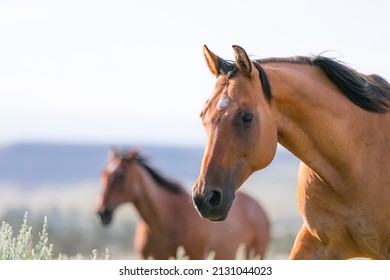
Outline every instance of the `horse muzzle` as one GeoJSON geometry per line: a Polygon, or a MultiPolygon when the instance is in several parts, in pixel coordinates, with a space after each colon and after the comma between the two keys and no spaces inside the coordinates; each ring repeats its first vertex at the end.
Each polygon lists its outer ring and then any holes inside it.
{"type": "Polygon", "coordinates": [[[111,221],[113,212],[107,209],[102,209],[98,211],[97,214],[100,219],[101,223],[104,225],[108,225],[111,221]]]}
{"type": "Polygon", "coordinates": [[[227,216],[234,198],[234,192],[232,197],[230,198],[223,193],[221,189],[215,188],[210,187],[205,189],[205,192],[201,193],[194,191],[193,196],[193,201],[196,208],[201,217],[213,221],[221,221],[225,220],[227,216]]]}

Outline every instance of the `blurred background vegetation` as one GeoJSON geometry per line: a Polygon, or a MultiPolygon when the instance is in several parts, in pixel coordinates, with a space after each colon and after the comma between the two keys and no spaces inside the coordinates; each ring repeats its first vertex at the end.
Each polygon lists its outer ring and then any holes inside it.
{"type": "MultiPolygon", "coordinates": [[[[5,221],[13,226],[14,230],[18,230],[23,221],[24,212],[29,211],[29,224],[36,228],[41,228],[43,217],[47,215],[49,226],[49,243],[54,244],[53,253],[54,259],[60,253],[71,258],[79,256],[90,256],[93,249],[105,255],[105,248],[110,249],[110,259],[131,259],[136,258],[133,252],[133,239],[135,226],[139,217],[133,206],[129,204],[123,205],[116,211],[111,225],[104,227],[99,223],[95,214],[95,201],[100,192],[100,173],[106,161],[109,145],[89,145],[34,143],[22,143],[3,147],[0,150],[0,221],[5,221]]],[[[255,197],[267,211],[272,223],[272,240],[266,259],[286,259],[293,244],[295,236],[301,225],[301,222],[296,209],[296,175],[299,161],[279,146],[279,150],[273,163],[266,169],[256,173],[240,188],[255,197]]],[[[167,176],[177,180],[190,192],[198,174],[204,148],[198,147],[151,146],[145,146],[141,153],[149,159],[152,166],[167,176]]],[[[134,145],[122,145],[121,149],[132,148],[134,145]]]]}

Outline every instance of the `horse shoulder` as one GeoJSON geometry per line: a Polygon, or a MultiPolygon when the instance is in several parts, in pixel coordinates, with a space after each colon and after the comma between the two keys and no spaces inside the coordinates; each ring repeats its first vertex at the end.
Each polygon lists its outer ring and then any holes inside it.
{"type": "Polygon", "coordinates": [[[262,235],[263,237],[269,234],[270,228],[270,221],[268,215],[264,209],[259,202],[250,196],[242,192],[236,192],[236,198],[235,205],[233,204],[232,212],[236,214],[236,218],[247,225],[250,224],[252,229],[255,229],[254,235],[262,235]]]}
{"type": "Polygon", "coordinates": [[[151,244],[151,240],[150,236],[151,234],[150,229],[146,223],[146,222],[141,219],[137,224],[134,236],[134,250],[137,256],[141,258],[146,258],[149,256],[153,255],[153,250],[150,249],[153,248],[153,244],[151,244]]]}
{"type": "Polygon", "coordinates": [[[178,196],[176,202],[170,206],[172,210],[170,222],[171,235],[175,235],[175,241],[185,249],[187,255],[192,259],[203,259],[211,233],[210,221],[202,219],[197,212],[190,201],[190,196],[178,196]]]}
{"type": "Polygon", "coordinates": [[[261,204],[256,200],[250,196],[242,192],[238,191],[236,194],[236,199],[235,203],[237,204],[237,208],[240,208],[241,211],[245,212],[245,216],[257,222],[258,221],[264,222],[264,223],[268,222],[268,216],[261,204]]]}

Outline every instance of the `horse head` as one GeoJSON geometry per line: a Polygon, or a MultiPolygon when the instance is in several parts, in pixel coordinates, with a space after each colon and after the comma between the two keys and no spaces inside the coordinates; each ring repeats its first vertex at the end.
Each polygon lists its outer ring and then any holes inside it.
{"type": "Polygon", "coordinates": [[[203,218],[218,221],[226,218],[234,198],[235,192],[250,175],[255,171],[265,167],[271,162],[276,152],[277,142],[277,131],[275,121],[271,112],[270,100],[264,95],[259,69],[260,65],[255,65],[248,57],[244,49],[238,46],[233,46],[235,61],[227,61],[219,57],[204,46],[203,50],[206,62],[211,72],[217,79],[214,91],[206,103],[201,113],[201,119],[205,129],[207,140],[199,177],[193,188],[193,201],[198,211],[203,218]]]}
{"type": "Polygon", "coordinates": [[[102,191],[97,201],[97,214],[100,218],[102,224],[106,225],[110,223],[112,218],[113,213],[117,206],[128,201],[132,201],[134,194],[133,188],[129,187],[130,182],[128,172],[129,164],[138,157],[139,150],[137,149],[130,151],[125,154],[121,154],[115,149],[111,149],[109,153],[108,160],[101,176],[101,181],[102,191]]]}

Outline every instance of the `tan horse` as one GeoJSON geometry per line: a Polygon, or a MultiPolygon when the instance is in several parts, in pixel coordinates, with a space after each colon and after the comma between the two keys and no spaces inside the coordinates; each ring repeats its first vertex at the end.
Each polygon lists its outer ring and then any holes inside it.
{"type": "Polygon", "coordinates": [[[113,212],[118,205],[127,202],[132,202],[140,214],[141,218],[137,227],[134,241],[136,253],[144,258],[151,257],[155,259],[166,259],[176,256],[177,248],[182,245],[190,259],[203,259],[211,252],[215,252],[215,259],[234,259],[238,249],[244,244],[247,253],[246,257],[263,257],[269,240],[269,221],[264,211],[257,202],[250,197],[242,193],[238,193],[236,203],[231,210],[231,216],[223,223],[214,223],[200,218],[192,204],[190,195],[180,186],[176,183],[166,179],[149,166],[141,156],[134,150],[121,155],[113,150],[101,178],[103,190],[98,200],[98,213],[103,224],[110,223],[113,212]]]}
{"type": "Polygon", "coordinates": [[[204,46],[204,53],[209,69],[217,78],[215,89],[200,115],[208,137],[199,178],[193,189],[193,198],[198,210],[203,217],[214,220],[222,220],[226,217],[234,197],[234,193],[253,172],[267,166],[273,159],[278,141],[301,160],[298,182],[298,207],[303,220],[303,226],[297,237],[290,256],[291,259],[340,259],[356,257],[366,257],[376,259],[390,259],[390,84],[377,75],[363,75],[334,60],[319,56],[311,58],[307,57],[279,58],[251,61],[242,47],[234,46],[235,62],[226,61],[211,52],[204,46]]]}

